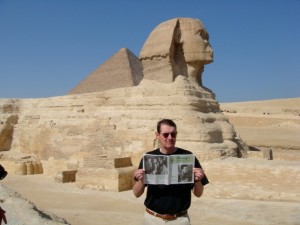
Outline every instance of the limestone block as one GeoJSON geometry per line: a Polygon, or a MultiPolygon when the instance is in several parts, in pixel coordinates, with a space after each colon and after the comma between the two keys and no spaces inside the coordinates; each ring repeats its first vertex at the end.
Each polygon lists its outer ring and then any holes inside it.
{"type": "Polygon", "coordinates": [[[27,175],[27,168],[26,163],[22,163],[18,164],[18,165],[14,173],[18,175],[27,175]]]}
{"type": "Polygon", "coordinates": [[[5,169],[11,174],[22,175],[27,175],[42,174],[43,172],[43,168],[42,163],[23,162],[21,161],[14,161],[8,160],[10,161],[0,161],[1,165],[5,165],[5,169]]]}
{"type": "Polygon", "coordinates": [[[60,171],[56,174],[55,179],[56,182],[62,183],[66,183],[75,182],[76,180],[76,176],[77,170],[70,170],[68,171],[60,171]]]}
{"type": "Polygon", "coordinates": [[[29,163],[26,163],[26,173],[27,175],[31,175],[34,174],[34,167],[32,163],[31,162],[27,162],[29,163]]]}
{"type": "Polygon", "coordinates": [[[79,168],[76,177],[76,185],[82,188],[87,188],[99,190],[104,190],[121,191],[128,190],[132,188],[132,181],[133,173],[136,168],[132,165],[131,158],[129,157],[110,158],[106,156],[91,157],[88,161],[84,161],[83,167],[79,168]]]}
{"type": "Polygon", "coordinates": [[[109,168],[79,168],[76,177],[76,185],[81,188],[86,188],[95,190],[99,190],[122,191],[129,190],[132,188],[133,174],[136,168],[132,166],[128,167],[116,168],[107,169],[109,168]]]}
{"type": "Polygon", "coordinates": [[[42,174],[43,172],[43,166],[39,159],[34,155],[29,155],[17,153],[7,152],[3,152],[0,156],[0,163],[4,165],[5,163],[5,167],[7,171],[11,174],[23,175],[27,175],[42,174]]]}

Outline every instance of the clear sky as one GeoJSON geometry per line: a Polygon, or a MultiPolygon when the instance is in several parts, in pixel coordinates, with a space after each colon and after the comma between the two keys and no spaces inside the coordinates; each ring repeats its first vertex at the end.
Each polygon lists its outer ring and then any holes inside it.
{"type": "Polygon", "coordinates": [[[135,0],[111,0],[107,1],[91,0],[0,0],[0,98],[40,98],[64,95],[74,87],[100,65],[111,57],[122,48],[128,48],[138,57],[144,43],[152,30],[159,24],[167,20],[179,17],[200,18],[210,35],[210,42],[214,51],[214,62],[206,66],[203,76],[203,84],[214,92],[219,102],[229,102],[300,97],[300,0],[153,0],[149,1],[135,0]]]}

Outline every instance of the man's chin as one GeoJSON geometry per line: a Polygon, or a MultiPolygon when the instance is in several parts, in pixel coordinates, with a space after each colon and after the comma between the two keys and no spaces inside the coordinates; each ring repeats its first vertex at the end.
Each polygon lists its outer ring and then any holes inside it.
{"type": "Polygon", "coordinates": [[[173,150],[175,147],[175,145],[174,144],[170,145],[172,144],[168,145],[168,143],[165,147],[165,149],[169,150],[173,150]]]}

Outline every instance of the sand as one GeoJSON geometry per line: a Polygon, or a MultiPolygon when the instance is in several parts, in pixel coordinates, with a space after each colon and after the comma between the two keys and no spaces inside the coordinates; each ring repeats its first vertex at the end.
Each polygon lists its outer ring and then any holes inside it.
{"type": "MultiPolygon", "coordinates": [[[[126,224],[137,225],[142,224],[142,219],[144,211],[143,203],[144,197],[138,199],[133,196],[132,191],[117,192],[103,191],[102,192],[77,188],[74,183],[63,184],[54,182],[53,178],[40,175],[33,175],[31,176],[8,176],[2,183],[14,191],[5,190],[4,186],[0,186],[0,197],[2,201],[2,206],[7,212],[8,224],[18,225],[21,224],[35,225],[40,224],[48,224],[97,225],[126,224]],[[35,204],[36,209],[33,209],[32,204],[25,200],[26,198],[35,204]],[[44,215],[39,214],[37,210],[44,213],[44,215]],[[13,191],[19,192],[20,196],[13,191]]],[[[199,224],[214,225],[218,224],[229,225],[265,225],[267,224],[290,225],[300,224],[300,204],[297,202],[284,202],[230,199],[221,199],[206,197],[199,198],[193,197],[192,204],[189,213],[191,218],[192,224],[199,224]]]]}

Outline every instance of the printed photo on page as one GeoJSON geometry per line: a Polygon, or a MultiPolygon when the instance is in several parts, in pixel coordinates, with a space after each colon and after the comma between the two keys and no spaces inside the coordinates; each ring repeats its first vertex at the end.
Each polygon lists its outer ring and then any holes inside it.
{"type": "Polygon", "coordinates": [[[165,185],[171,184],[190,183],[194,183],[193,169],[195,160],[195,156],[191,154],[183,155],[172,155],[168,156],[162,155],[157,155],[145,154],[143,157],[143,167],[145,170],[144,183],[151,184],[167,184],[165,185]]]}

